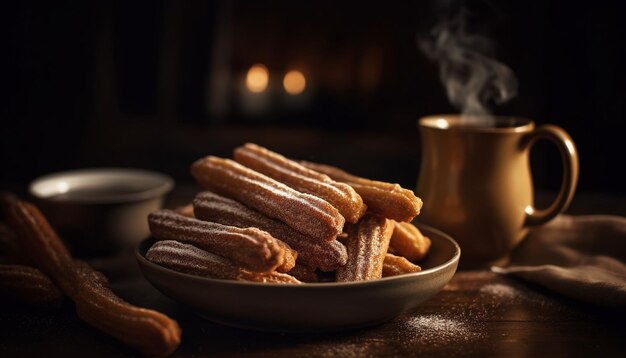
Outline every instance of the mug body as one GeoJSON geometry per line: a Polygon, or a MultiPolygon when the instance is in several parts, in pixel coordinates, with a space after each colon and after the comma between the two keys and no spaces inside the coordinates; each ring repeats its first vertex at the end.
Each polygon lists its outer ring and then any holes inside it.
{"type": "Polygon", "coordinates": [[[422,139],[422,160],[417,189],[417,193],[425,202],[418,221],[437,227],[455,238],[463,250],[462,267],[483,267],[505,258],[526,233],[525,224],[527,207],[533,207],[533,187],[529,164],[529,150],[523,143],[523,137],[534,129],[534,122],[525,119],[494,117],[492,123],[485,123],[476,117],[465,118],[459,115],[423,117],[418,123],[422,139]]]}

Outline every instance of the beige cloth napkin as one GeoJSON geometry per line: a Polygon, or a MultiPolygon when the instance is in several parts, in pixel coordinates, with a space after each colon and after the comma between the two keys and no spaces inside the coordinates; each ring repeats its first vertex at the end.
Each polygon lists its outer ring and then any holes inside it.
{"type": "Polygon", "coordinates": [[[626,217],[596,215],[590,216],[573,216],[561,215],[545,225],[531,230],[528,235],[514,252],[508,267],[492,267],[493,272],[514,275],[575,299],[607,306],[626,306],[626,217]]]}

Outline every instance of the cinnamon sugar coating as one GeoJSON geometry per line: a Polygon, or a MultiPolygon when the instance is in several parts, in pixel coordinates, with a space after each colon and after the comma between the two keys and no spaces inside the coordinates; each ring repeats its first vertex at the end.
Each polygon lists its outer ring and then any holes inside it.
{"type": "Polygon", "coordinates": [[[122,300],[109,289],[106,281],[102,275],[87,265],[73,260],[67,249],[45,218],[34,205],[21,201],[12,195],[2,195],[2,207],[11,227],[18,234],[20,248],[27,253],[29,259],[39,269],[50,277],[61,291],[75,303],[78,316],[91,325],[129,345],[147,355],[156,356],[165,356],[171,354],[180,344],[181,331],[176,321],[158,312],[133,306],[122,300]]]}
{"type": "Polygon", "coordinates": [[[297,261],[311,267],[318,268],[324,271],[332,271],[345,264],[347,260],[347,254],[345,246],[336,240],[324,242],[309,237],[295,230],[281,221],[270,218],[234,200],[206,191],[198,194],[193,202],[196,218],[242,228],[256,227],[269,233],[274,237],[286,243],[298,252],[297,261]]]}
{"type": "Polygon", "coordinates": [[[337,210],[326,201],[315,196],[297,191],[273,179],[231,160],[209,156],[196,161],[193,165],[191,171],[193,176],[200,185],[213,191],[241,202],[268,216],[282,221],[296,230],[317,240],[326,241],[334,240],[342,230],[345,220],[337,210]]]}
{"type": "Polygon", "coordinates": [[[369,214],[366,214],[357,224],[348,226],[347,229],[348,237],[346,241],[346,245],[348,253],[348,260],[345,266],[341,267],[337,270],[337,282],[355,281],[376,279],[382,277],[383,263],[393,229],[393,222],[382,217],[369,214]]]}
{"type": "Polygon", "coordinates": [[[275,272],[266,272],[260,273],[247,270],[227,259],[190,245],[171,240],[167,240],[157,242],[150,248],[146,254],[146,259],[157,264],[179,272],[200,276],[212,278],[255,282],[278,283],[300,283],[297,279],[287,274],[275,272]]]}
{"type": "Polygon", "coordinates": [[[180,215],[170,210],[160,210],[150,214],[148,218],[150,230],[154,237],[160,240],[175,240],[183,243],[190,244],[202,249],[229,259],[255,272],[267,272],[279,269],[285,272],[291,269],[295,263],[295,252],[287,245],[274,238],[268,233],[257,228],[242,228],[224,225],[218,223],[205,221],[180,215]]]}
{"type": "Polygon", "coordinates": [[[369,211],[389,219],[406,222],[411,221],[414,217],[418,215],[422,206],[422,200],[414,195],[413,191],[403,188],[399,185],[385,182],[372,180],[356,176],[348,173],[338,168],[327,165],[305,162],[299,163],[308,168],[325,174],[337,181],[345,183],[351,186],[361,196],[369,211]]]}
{"type": "Polygon", "coordinates": [[[316,196],[325,200],[335,207],[348,223],[356,223],[364,214],[367,208],[359,194],[349,185],[332,180],[329,176],[307,168],[292,160],[255,144],[249,143],[234,150],[234,160],[250,168],[268,176],[298,191],[316,196]]]}

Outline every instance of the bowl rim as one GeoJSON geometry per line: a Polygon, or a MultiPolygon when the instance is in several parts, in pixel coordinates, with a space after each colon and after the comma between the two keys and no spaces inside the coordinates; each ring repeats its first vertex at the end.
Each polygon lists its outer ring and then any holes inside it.
{"type": "Polygon", "coordinates": [[[418,228],[433,232],[453,245],[454,249],[454,253],[450,259],[441,264],[431,268],[417,272],[399,275],[372,280],[348,282],[337,282],[309,283],[303,284],[291,283],[271,284],[259,282],[240,281],[210,278],[183,273],[164,267],[147,260],[141,251],[146,242],[155,238],[149,237],[141,241],[135,248],[135,256],[139,262],[140,266],[145,265],[164,273],[180,277],[186,280],[192,280],[206,284],[218,284],[220,285],[258,287],[281,289],[335,289],[344,287],[357,288],[362,288],[384,284],[399,281],[410,280],[418,277],[431,275],[435,273],[443,271],[459,262],[461,253],[461,249],[457,242],[447,234],[435,228],[421,223],[417,223],[418,228]]]}
{"type": "Polygon", "coordinates": [[[88,168],[56,172],[48,174],[35,178],[29,183],[28,190],[31,196],[40,200],[52,201],[60,203],[93,204],[127,203],[152,199],[166,194],[174,188],[175,182],[171,177],[163,173],[137,168],[113,167],[96,167],[94,168],[88,168]],[[53,182],[66,178],[77,177],[87,175],[99,175],[127,175],[153,179],[157,184],[135,192],[90,198],[65,198],[62,200],[54,200],[49,196],[43,195],[38,191],[37,187],[47,182],[53,182]]]}

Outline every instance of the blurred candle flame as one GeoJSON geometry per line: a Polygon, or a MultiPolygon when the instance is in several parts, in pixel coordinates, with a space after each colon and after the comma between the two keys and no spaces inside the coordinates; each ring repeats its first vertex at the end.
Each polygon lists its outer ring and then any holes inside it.
{"type": "Polygon", "coordinates": [[[295,70],[291,70],[285,74],[283,81],[283,85],[286,92],[291,95],[297,95],[303,92],[306,86],[306,81],[305,77],[301,71],[295,70]]]}
{"type": "Polygon", "coordinates": [[[268,86],[269,80],[269,72],[266,66],[259,64],[254,64],[248,71],[246,77],[246,86],[248,90],[254,93],[260,93],[266,90],[268,86]]]}

